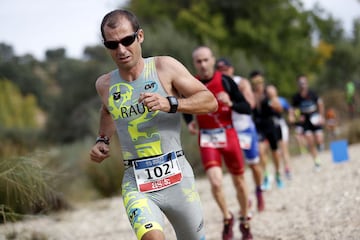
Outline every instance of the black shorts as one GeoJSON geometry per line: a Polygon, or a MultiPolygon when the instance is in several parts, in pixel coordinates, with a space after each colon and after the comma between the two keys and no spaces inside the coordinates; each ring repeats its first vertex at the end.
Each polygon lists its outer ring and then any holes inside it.
{"type": "Polygon", "coordinates": [[[312,124],[310,120],[307,120],[302,124],[303,130],[304,135],[307,132],[314,132],[321,131],[323,129],[322,125],[316,125],[312,124]]]}
{"type": "Polygon", "coordinates": [[[278,145],[279,137],[277,131],[277,130],[275,127],[273,128],[265,130],[267,131],[263,130],[258,130],[258,141],[261,142],[265,141],[267,140],[270,146],[272,151],[274,151],[278,149],[278,145]]]}

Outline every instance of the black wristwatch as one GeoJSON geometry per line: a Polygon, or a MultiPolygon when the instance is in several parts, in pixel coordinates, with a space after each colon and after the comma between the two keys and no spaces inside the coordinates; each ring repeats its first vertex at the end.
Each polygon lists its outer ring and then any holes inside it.
{"type": "Polygon", "coordinates": [[[178,101],[176,97],[172,96],[167,96],[168,102],[169,100],[170,107],[170,111],[167,113],[176,113],[177,111],[178,105],[178,101]]]}
{"type": "Polygon", "coordinates": [[[111,144],[110,143],[110,141],[109,137],[105,136],[99,136],[96,138],[96,142],[94,143],[102,142],[106,144],[107,145],[111,144]]]}

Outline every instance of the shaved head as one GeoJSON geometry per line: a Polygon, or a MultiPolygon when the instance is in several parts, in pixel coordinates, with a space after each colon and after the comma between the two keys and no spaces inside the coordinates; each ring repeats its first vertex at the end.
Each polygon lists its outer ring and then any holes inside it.
{"type": "Polygon", "coordinates": [[[205,46],[199,46],[193,50],[192,56],[194,65],[200,78],[204,79],[208,79],[212,78],[213,74],[214,74],[215,60],[213,53],[209,47],[205,46]]]}

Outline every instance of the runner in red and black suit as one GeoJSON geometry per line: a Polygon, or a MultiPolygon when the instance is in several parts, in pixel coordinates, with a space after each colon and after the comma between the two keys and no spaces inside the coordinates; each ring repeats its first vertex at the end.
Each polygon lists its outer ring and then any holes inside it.
{"type": "Polygon", "coordinates": [[[212,52],[208,47],[200,46],[193,51],[193,62],[197,72],[197,78],[214,94],[218,101],[218,110],[210,114],[196,115],[196,122],[190,116],[186,114],[185,119],[188,124],[189,131],[194,134],[199,134],[199,143],[202,162],[211,186],[212,193],[223,215],[224,220],[223,239],[233,239],[233,232],[234,216],[227,206],[226,199],[222,186],[223,182],[222,159],[223,159],[228,171],[231,175],[237,193],[237,197],[240,207],[240,230],[244,239],[252,239],[249,222],[248,189],[244,177],[245,163],[238,139],[237,133],[232,124],[232,110],[242,113],[251,114],[251,107],[240,92],[237,85],[231,77],[224,75],[220,72],[214,70],[216,60],[212,52]]]}

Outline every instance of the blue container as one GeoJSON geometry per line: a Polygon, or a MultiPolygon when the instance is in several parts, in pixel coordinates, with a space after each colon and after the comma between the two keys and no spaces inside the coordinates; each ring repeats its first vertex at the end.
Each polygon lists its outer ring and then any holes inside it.
{"type": "Polygon", "coordinates": [[[333,161],[335,163],[339,163],[344,162],[349,160],[348,151],[348,145],[347,140],[337,140],[339,141],[334,141],[330,143],[330,147],[332,155],[333,161]]]}

